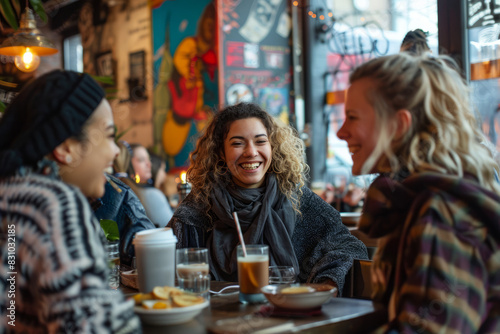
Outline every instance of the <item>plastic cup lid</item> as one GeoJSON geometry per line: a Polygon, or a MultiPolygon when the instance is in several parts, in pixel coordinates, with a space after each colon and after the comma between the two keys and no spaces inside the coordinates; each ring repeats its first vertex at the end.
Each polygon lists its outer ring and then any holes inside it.
{"type": "Polygon", "coordinates": [[[172,228],[166,227],[164,228],[160,228],[150,229],[138,232],[137,232],[133,241],[133,244],[154,244],[163,243],[161,244],[168,243],[177,243],[177,238],[173,233],[172,228]]]}

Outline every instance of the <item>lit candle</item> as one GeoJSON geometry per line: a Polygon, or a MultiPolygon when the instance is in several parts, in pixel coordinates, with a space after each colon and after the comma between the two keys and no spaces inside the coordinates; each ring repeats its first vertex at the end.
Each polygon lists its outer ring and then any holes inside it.
{"type": "Polygon", "coordinates": [[[191,189],[191,185],[187,182],[186,177],[186,173],[184,170],[180,175],[181,182],[177,184],[177,188],[179,196],[179,203],[190,193],[191,189]]]}

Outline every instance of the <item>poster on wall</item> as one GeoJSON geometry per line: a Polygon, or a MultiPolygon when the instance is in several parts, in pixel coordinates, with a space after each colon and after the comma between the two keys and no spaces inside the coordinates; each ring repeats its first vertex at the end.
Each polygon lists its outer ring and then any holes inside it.
{"type": "Polygon", "coordinates": [[[167,167],[170,171],[185,170],[188,165],[190,152],[194,149],[195,142],[197,135],[204,127],[219,104],[218,95],[216,41],[216,10],[214,1],[157,0],[153,2],[152,16],[154,65],[154,137],[155,143],[160,143],[167,162],[167,167]]]}
{"type": "Polygon", "coordinates": [[[282,0],[255,0],[251,1],[233,0],[222,0],[217,3],[218,7],[219,43],[219,98],[222,105],[230,105],[242,102],[255,102],[275,116],[287,123],[292,100],[290,96],[292,79],[290,38],[291,26],[290,10],[288,1],[282,0]]]}
{"type": "Polygon", "coordinates": [[[469,28],[492,25],[492,24],[500,22],[500,1],[496,0],[467,0],[467,23],[469,28]]]}

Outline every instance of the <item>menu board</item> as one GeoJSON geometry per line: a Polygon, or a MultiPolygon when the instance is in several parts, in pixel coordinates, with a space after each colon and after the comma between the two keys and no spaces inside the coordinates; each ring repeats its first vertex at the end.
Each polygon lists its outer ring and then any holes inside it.
{"type": "Polygon", "coordinates": [[[258,0],[252,1],[230,0],[218,0],[219,28],[219,95],[221,103],[225,105],[231,105],[241,102],[253,102],[258,104],[273,115],[287,120],[290,108],[291,76],[291,44],[290,40],[291,24],[290,10],[288,1],[282,0],[258,0]]]}
{"type": "Polygon", "coordinates": [[[500,22],[500,1],[484,0],[467,0],[467,20],[468,28],[478,27],[483,26],[491,25],[495,23],[500,22]]]}

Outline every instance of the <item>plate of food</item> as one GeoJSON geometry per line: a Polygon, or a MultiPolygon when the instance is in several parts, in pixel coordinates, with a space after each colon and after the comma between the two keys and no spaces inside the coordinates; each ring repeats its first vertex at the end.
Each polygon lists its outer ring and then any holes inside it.
{"type": "Polygon", "coordinates": [[[139,315],[143,323],[154,325],[170,325],[183,323],[189,321],[202,312],[203,309],[209,305],[209,301],[200,296],[194,295],[177,288],[164,286],[166,287],[155,287],[151,293],[139,293],[132,296],[135,302],[134,312],[139,315]]]}
{"type": "Polygon", "coordinates": [[[276,307],[286,309],[292,309],[296,310],[316,308],[329,301],[337,290],[336,287],[326,284],[297,284],[268,285],[260,289],[270,303],[276,307]]]}

